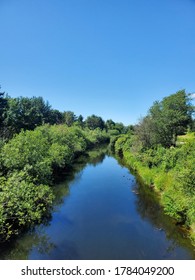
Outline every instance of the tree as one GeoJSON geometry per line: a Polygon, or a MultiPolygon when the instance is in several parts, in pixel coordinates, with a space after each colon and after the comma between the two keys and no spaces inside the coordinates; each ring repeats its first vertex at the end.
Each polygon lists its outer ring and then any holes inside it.
{"type": "Polygon", "coordinates": [[[75,112],[69,111],[65,111],[63,114],[63,121],[66,125],[70,127],[70,126],[74,125],[73,124],[77,119],[75,114],[73,113],[75,112]]]}
{"type": "Polygon", "coordinates": [[[87,117],[87,120],[86,118],[85,123],[86,127],[87,127],[92,130],[97,129],[95,128],[100,128],[101,130],[105,128],[105,124],[102,118],[93,114],[93,115],[87,117]]]}
{"type": "Polygon", "coordinates": [[[190,95],[186,94],[185,90],[181,90],[169,96],[164,98],[161,102],[156,101],[150,109],[148,114],[139,124],[136,129],[136,133],[138,137],[141,141],[144,147],[149,147],[154,146],[160,144],[166,147],[170,147],[171,145],[175,145],[177,136],[186,132],[188,127],[192,125],[192,115],[194,108],[191,104],[191,100],[190,95]]]}
{"type": "Polygon", "coordinates": [[[126,129],[124,125],[122,124],[124,123],[119,122],[121,123],[116,122],[118,123],[115,123],[115,130],[116,128],[119,132],[120,133],[125,133],[126,131],[126,129]]]}
{"type": "Polygon", "coordinates": [[[77,125],[82,128],[83,128],[84,124],[83,118],[84,119],[82,115],[80,115],[77,117],[76,124],[77,125]]]}
{"type": "Polygon", "coordinates": [[[60,111],[55,109],[51,109],[49,113],[48,122],[48,123],[52,125],[55,124],[61,124],[63,121],[63,115],[60,111]]]}
{"type": "MultiPolygon", "coordinates": [[[[165,139],[165,133],[166,135],[167,143],[164,144],[168,146],[172,145],[175,145],[177,136],[180,134],[184,134],[187,130],[188,126],[192,124],[192,119],[193,107],[191,103],[190,95],[186,94],[185,90],[183,90],[176,92],[176,93],[164,98],[161,103],[161,110],[160,119],[159,119],[161,127],[163,128],[164,137],[165,139]]],[[[156,127],[158,127],[159,127],[159,123],[158,126],[156,121],[156,127]]],[[[151,113],[152,115],[152,110],[151,113]]],[[[153,118],[154,120],[154,115],[153,118]]]]}
{"type": "MultiPolygon", "coordinates": [[[[0,92],[0,128],[1,136],[4,136],[2,135],[3,131],[4,125],[5,111],[7,107],[7,100],[8,99],[4,98],[4,94],[6,94],[4,92],[0,92]]],[[[1,85],[0,88],[1,90],[1,85]]]]}
{"type": "Polygon", "coordinates": [[[137,136],[137,140],[139,140],[144,148],[150,148],[154,143],[153,125],[151,117],[147,116],[140,120],[139,124],[135,126],[135,135],[137,136]]]}
{"type": "Polygon", "coordinates": [[[18,133],[22,130],[21,129],[27,130],[31,130],[38,126],[43,124],[45,123],[49,123],[51,119],[51,107],[48,102],[45,102],[42,97],[31,97],[33,98],[24,97],[12,98],[8,97],[7,100],[7,108],[5,114],[4,124],[6,128],[7,132],[7,138],[9,138],[13,136],[13,134],[18,133]]]}
{"type": "Polygon", "coordinates": [[[110,119],[106,121],[105,125],[107,130],[111,130],[115,129],[115,122],[111,119],[110,119]]]}

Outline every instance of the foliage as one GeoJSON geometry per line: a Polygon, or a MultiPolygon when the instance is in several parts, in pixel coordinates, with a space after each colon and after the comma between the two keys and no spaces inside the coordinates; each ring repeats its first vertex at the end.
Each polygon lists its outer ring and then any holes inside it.
{"type": "Polygon", "coordinates": [[[47,101],[45,103],[42,97],[34,97],[30,98],[24,97],[19,97],[17,98],[9,98],[7,99],[8,103],[8,107],[6,113],[4,124],[5,127],[10,130],[10,134],[18,133],[20,132],[22,128],[26,130],[30,130],[35,128],[37,126],[49,121],[50,116],[51,108],[47,101]]]}
{"type": "Polygon", "coordinates": [[[122,150],[124,145],[126,142],[128,138],[128,135],[121,135],[117,140],[115,143],[115,152],[120,155],[121,153],[122,155],[122,150]]]}
{"type": "Polygon", "coordinates": [[[75,113],[71,111],[67,111],[63,113],[63,121],[66,125],[70,127],[70,126],[74,125],[73,124],[76,120],[77,119],[75,114],[73,114],[75,113]]]}
{"type": "Polygon", "coordinates": [[[144,148],[148,148],[153,147],[160,144],[165,147],[169,147],[176,144],[177,135],[186,133],[189,126],[192,126],[192,115],[194,111],[194,107],[190,104],[190,95],[186,94],[185,90],[181,90],[176,93],[164,98],[161,102],[156,101],[150,109],[148,115],[142,119],[136,128],[136,134],[139,141],[141,141],[144,148]]]}
{"type": "Polygon", "coordinates": [[[195,152],[195,134],[189,131],[193,129],[194,120],[192,119],[194,108],[190,102],[190,96],[183,90],[165,98],[160,102],[155,102],[148,112],[147,116],[140,120],[139,124],[134,128],[129,136],[120,135],[112,144],[116,154],[122,154],[127,163],[137,172],[145,184],[152,187],[155,191],[159,193],[160,201],[166,214],[174,218],[177,222],[185,225],[191,229],[191,236],[195,243],[195,152]]]}
{"type": "Polygon", "coordinates": [[[93,130],[84,130],[78,127],[69,127],[65,125],[47,125],[37,127],[34,131],[24,130],[19,133],[6,143],[2,144],[0,156],[0,170],[1,174],[0,181],[0,220],[1,224],[0,231],[0,239],[5,240],[19,233],[23,228],[27,228],[38,222],[49,213],[53,198],[53,192],[51,187],[54,176],[54,172],[59,169],[70,167],[76,157],[80,154],[85,152],[88,148],[101,143],[107,142],[109,139],[108,133],[99,129],[93,130]]]}
{"type": "Polygon", "coordinates": [[[51,208],[53,197],[51,189],[48,186],[40,184],[38,185],[32,182],[30,177],[23,171],[15,172],[10,175],[6,181],[5,178],[1,178],[0,183],[0,240],[3,241],[8,239],[14,235],[18,234],[23,228],[32,227],[36,223],[40,223],[44,217],[48,215],[49,211],[51,208]]]}
{"type": "MultiPolygon", "coordinates": [[[[5,92],[4,94],[4,92],[0,92],[0,133],[2,133],[4,124],[3,125],[4,120],[4,116],[7,106],[7,101],[4,97],[5,92]]],[[[1,86],[0,88],[1,90],[1,86]]]]}
{"type": "Polygon", "coordinates": [[[100,130],[104,129],[105,125],[105,124],[102,118],[93,114],[93,115],[87,117],[87,120],[86,118],[85,123],[86,127],[90,129],[91,130],[93,130],[97,128],[102,129],[100,130]]]}
{"type": "Polygon", "coordinates": [[[132,135],[130,138],[122,136],[118,137],[114,145],[115,153],[118,153],[119,149],[127,163],[137,172],[145,184],[152,187],[155,191],[159,193],[161,203],[164,208],[166,214],[176,219],[178,223],[184,224],[191,229],[191,237],[195,236],[194,228],[195,222],[195,143],[195,137],[191,133],[179,139],[185,139],[182,144],[178,145],[175,147],[166,148],[160,145],[154,148],[146,149],[134,149],[135,141],[132,135]]]}
{"type": "Polygon", "coordinates": [[[4,97],[4,93],[0,93],[0,225],[0,240],[7,240],[18,233],[25,228],[28,228],[39,222],[49,214],[53,198],[53,191],[51,187],[57,173],[60,169],[70,168],[74,161],[80,154],[85,153],[88,149],[100,144],[109,142],[110,137],[108,133],[104,130],[105,124],[101,117],[93,115],[84,122],[82,115],[77,116],[71,111],[62,112],[52,109],[48,102],[45,102],[42,97],[24,97],[12,98],[8,96],[4,97]]]}

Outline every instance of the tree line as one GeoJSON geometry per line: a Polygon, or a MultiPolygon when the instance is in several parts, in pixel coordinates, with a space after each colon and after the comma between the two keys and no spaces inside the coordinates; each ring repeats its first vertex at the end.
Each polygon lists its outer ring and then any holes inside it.
{"type": "Polygon", "coordinates": [[[45,101],[42,97],[35,97],[30,98],[26,97],[22,97],[12,98],[4,93],[5,92],[0,92],[0,139],[11,139],[13,135],[18,133],[22,130],[32,130],[41,125],[48,124],[54,125],[55,124],[65,124],[69,127],[74,125],[83,128],[88,128],[92,130],[99,128],[101,130],[105,129],[105,130],[111,132],[109,133],[113,135],[117,134],[124,133],[130,128],[124,126],[122,123],[117,123],[110,119],[106,121],[103,120],[102,117],[94,115],[88,116],[84,121],[84,117],[82,115],[76,116],[75,113],[69,110],[62,112],[56,109],[53,109],[49,103],[45,101]]]}

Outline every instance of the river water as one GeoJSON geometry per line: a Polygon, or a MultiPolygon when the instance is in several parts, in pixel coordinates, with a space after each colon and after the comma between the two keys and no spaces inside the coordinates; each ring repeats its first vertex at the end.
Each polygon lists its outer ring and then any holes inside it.
{"type": "Polygon", "coordinates": [[[195,259],[195,252],[189,241],[186,237],[184,231],[176,226],[173,220],[164,215],[158,204],[158,198],[152,191],[138,183],[135,178],[128,169],[118,160],[113,157],[106,154],[104,150],[90,152],[88,158],[80,158],[75,164],[73,170],[65,175],[65,180],[61,183],[55,186],[56,199],[53,212],[49,221],[24,234],[19,238],[10,244],[0,248],[0,259],[71,259],[75,260],[100,259],[190,259],[195,259]]]}

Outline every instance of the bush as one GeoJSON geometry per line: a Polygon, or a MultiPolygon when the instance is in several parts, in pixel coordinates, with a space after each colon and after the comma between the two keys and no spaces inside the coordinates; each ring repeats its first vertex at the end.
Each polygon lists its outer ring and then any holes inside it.
{"type": "Polygon", "coordinates": [[[34,184],[25,172],[21,171],[22,172],[11,174],[6,181],[5,178],[1,178],[0,187],[0,240],[3,241],[10,238],[10,237],[19,233],[22,229],[33,226],[35,223],[39,223],[42,221],[43,217],[47,216],[51,208],[52,203],[53,199],[53,195],[51,189],[47,186],[42,184],[38,185],[34,184]]]}
{"type": "Polygon", "coordinates": [[[128,138],[123,136],[118,138],[115,144],[115,152],[121,151],[127,164],[136,171],[146,185],[151,186],[160,194],[160,202],[164,208],[166,214],[176,219],[177,222],[184,224],[188,227],[191,228],[193,241],[195,241],[195,164],[195,139],[192,137],[185,137],[185,142],[182,144],[175,147],[165,148],[159,145],[154,148],[143,149],[140,145],[140,142],[137,142],[135,137],[128,138]]]}
{"type": "Polygon", "coordinates": [[[71,165],[75,157],[79,154],[84,152],[91,146],[108,141],[109,137],[107,133],[98,129],[92,131],[87,129],[83,130],[77,127],[68,127],[65,125],[46,125],[38,127],[33,131],[23,131],[14,137],[7,143],[1,146],[0,166],[1,170],[0,185],[0,236],[1,240],[5,240],[19,233],[21,229],[30,227],[39,222],[48,214],[52,204],[53,197],[52,190],[49,186],[52,182],[54,171],[60,168],[64,168],[71,165]]]}

